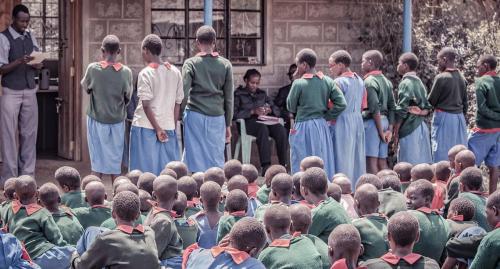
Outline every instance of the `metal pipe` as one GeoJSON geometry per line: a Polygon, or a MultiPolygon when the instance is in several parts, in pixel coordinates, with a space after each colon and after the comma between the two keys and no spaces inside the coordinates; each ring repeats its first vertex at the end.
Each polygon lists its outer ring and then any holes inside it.
{"type": "Polygon", "coordinates": [[[403,52],[411,52],[412,50],[412,0],[404,0],[403,13],[403,52]]]}
{"type": "Polygon", "coordinates": [[[204,0],[204,24],[207,25],[212,26],[213,20],[213,0],[204,0]]]}

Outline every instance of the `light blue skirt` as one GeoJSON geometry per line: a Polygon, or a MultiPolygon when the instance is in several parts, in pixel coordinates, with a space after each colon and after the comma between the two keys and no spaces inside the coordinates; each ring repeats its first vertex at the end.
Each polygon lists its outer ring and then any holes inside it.
{"type": "MultiPolygon", "coordinates": [[[[388,144],[384,142],[381,139],[379,135],[376,127],[375,120],[371,119],[367,119],[369,120],[364,120],[365,136],[365,153],[367,157],[379,158],[384,159],[388,157],[388,144]]],[[[382,126],[383,131],[387,131],[389,128],[389,124],[388,120],[386,116],[381,116],[381,120],[382,126]]]]}
{"type": "Polygon", "coordinates": [[[431,141],[433,160],[436,163],[444,160],[448,160],[448,152],[453,146],[461,144],[463,145],[467,145],[467,127],[463,113],[455,114],[439,111],[435,111],[433,116],[431,134],[431,141]]]}
{"type": "Polygon", "coordinates": [[[500,132],[488,133],[474,132],[470,134],[468,141],[468,148],[473,152],[476,157],[476,165],[480,166],[484,160],[486,166],[495,167],[500,166],[500,132]]]}
{"type": "Polygon", "coordinates": [[[311,156],[319,156],[324,162],[325,170],[330,181],[335,173],[335,161],[333,151],[333,143],[328,124],[324,119],[313,119],[295,123],[294,127],[295,133],[290,133],[289,138],[290,143],[291,165],[291,170],[292,174],[300,171],[300,162],[305,158],[311,156]]]}
{"type": "Polygon", "coordinates": [[[40,268],[44,269],[48,268],[53,269],[65,269],[70,268],[70,264],[72,255],[76,250],[73,246],[65,246],[63,247],[59,246],[55,246],[45,252],[40,256],[32,261],[37,264],[40,268]]]}
{"type": "Polygon", "coordinates": [[[141,127],[133,126],[131,127],[130,138],[129,171],[137,169],[144,172],[148,172],[159,175],[167,163],[180,160],[179,146],[175,130],[166,130],[169,139],[165,142],[160,142],[157,137],[156,133],[153,129],[143,128],[141,127]]]}
{"type": "Polygon", "coordinates": [[[422,122],[412,133],[404,137],[399,140],[398,158],[398,162],[407,162],[413,165],[424,163],[432,163],[432,156],[431,151],[430,136],[428,128],[425,122],[422,122]]]}
{"type": "Polygon", "coordinates": [[[92,171],[104,174],[112,174],[117,175],[121,174],[121,167],[124,147],[125,139],[125,125],[124,121],[116,124],[104,124],[99,122],[88,116],[87,117],[87,139],[91,163],[91,167],[92,171]]]}
{"type": "Polygon", "coordinates": [[[194,111],[186,110],[184,114],[184,144],[183,161],[191,172],[203,172],[212,167],[223,167],[225,160],[224,152],[225,148],[225,131],[226,129],[224,116],[208,116],[194,111]]]}

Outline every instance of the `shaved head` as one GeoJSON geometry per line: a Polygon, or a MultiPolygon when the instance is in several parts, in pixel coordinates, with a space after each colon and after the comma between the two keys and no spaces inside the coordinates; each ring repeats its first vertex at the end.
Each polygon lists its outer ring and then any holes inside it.
{"type": "Polygon", "coordinates": [[[413,167],[413,165],[409,163],[405,162],[400,162],[395,165],[393,169],[397,174],[402,182],[406,182],[411,180],[411,170],[413,167]]]}
{"type": "Polygon", "coordinates": [[[288,230],[290,228],[291,220],[291,216],[288,207],[281,205],[272,205],[265,211],[264,218],[264,224],[266,229],[274,231],[284,230],[288,230]]]}
{"type": "Polygon", "coordinates": [[[159,202],[167,202],[176,199],[177,191],[178,191],[177,180],[172,177],[166,175],[162,175],[153,180],[153,196],[156,197],[159,202]]]}
{"type": "Polygon", "coordinates": [[[339,185],[342,191],[342,194],[351,194],[352,192],[351,182],[347,176],[335,176],[333,179],[332,183],[339,185]]]}
{"type": "Polygon", "coordinates": [[[15,193],[22,204],[33,202],[31,200],[35,197],[37,189],[37,185],[35,180],[33,177],[26,175],[22,176],[21,176],[16,180],[15,189],[15,193]]]}
{"type": "Polygon", "coordinates": [[[429,181],[432,181],[434,174],[432,167],[428,164],[422,163],[423,164],[418,164],[413,167],[411,171],[411,176],[412,180],[425,179],[429,181]]]}
{"type": "Polygon", "coordinates": [[[248,194],[248,181],[244,176],[240,175],[235,175],[237,176],[234,176],[228,181],[227,186],[228,191],[231,191],[237,189],[241,190],[247,194],[248,194]]]}
{"type": "Polygon", "coordinates": [[[455,161],[455,169],[459,172],[463,171],[466,168],[475,166],[475,160],[476,162],[475,156],[473,152],[469,150],[463,150],[456,154],[455,161]]]}
{"type": "Polygon", "coordinates": [[[106,197],[106,193],[104,184],[100,182],[94,181],[87,184],[85,190],[86,199],[90,206],[103,204],[106,197]]]}
{"type": "Polygon", "coordinates": [[[289,207],[290,215],[291,216],[292,232],[300,232],[303,234],[308,234],[309,232],[309,228],[312,222],[312,217],[311,210],[306,206],[302,204],[294,204],[289,207]]]}
{"type": "Polygon", "coordinates": [[[378,208],[380,204],[379,200],[378,191],[376,187],[371,184],[364,184],[358,188],[355,193],[354,198],[356,206],[356,210],[360,216],[363,215],[374,213],[378,212],[378,208]]]}

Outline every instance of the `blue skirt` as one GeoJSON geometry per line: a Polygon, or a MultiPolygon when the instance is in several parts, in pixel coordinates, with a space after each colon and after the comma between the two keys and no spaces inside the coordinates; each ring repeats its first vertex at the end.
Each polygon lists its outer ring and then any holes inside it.
{"type": "Polygon", "coordinates": [[[130,152],[129,171],[137,169],[144,172],[148,172],[159,175],[164,168],[166,164],[172,161],[178,161],[180,158],[180,152],[177,138],[175,130],[167,130],[168,140],[165,142],[161,142],[157,139],[156,132],[152,129],[145,128],[134,126],[132,125],[130,135],[130,152]]]}
{"type": "Polygon", "coordinates": [[[470,134],[468,141],[468,148],[473,152],[476,157],[476,165],[480,166],[483,160],[486,166],[495,167],[500,166],[500,132],[488,133],[474,132],[470,134]]]}
{"type": "Polygon", "coordinates": [[[311,156],[319,156],[324,162],[325,170],[330,181],[335,173],[335,161],[333,151],[333,143],[327,122],[323,119],[313,119],[295,123],[294,127],[295,133],[290,133],[289,137],[291,158],[291,172],[295,173],[300,171],[300,162],[305,158],[311,156]]]}
{"type": "Polygon", "coordinates": [[[453,146],[461,144],[462,145],[467,145],[467,127],[463,113],[455,114],[439,111],[435,111],[432,122],[431,137],[431,141],[433,160],[436,163],[444,160],[448,160],[448,152],[453,146]]]}
{"type": "Polygon", "coordinates": [[[225,148],[225,135],[226,129],[224,116],[208,116],[194,111],[186,110],[184,114],[184,146],[183,161],[191,172],[203,172],[212,167],[223,167],[225,160],[224,152],[225,148]]]}
{"type": "MultiPolygon", "coordinates": [[[[371,119],[367,119],[369,120],[364,120],[365,136],[365,152],[367,157],[379,158],[384,159],[388,157],[388,144],[384,142],[381,139],[379,135],[376,127],[375,120],[371,119]]],[[[381,120],[383,131],[387,131],[389,128],[389,124],[388,120],[386,116],[381,116],[381,120]]]]}
{"type": "Polygon", "coordinates": [[[104,124],[99,122],[88,116],[87,117],[87,139],[91,163],[91,167],[92,171],[104,174],[112,174],[117,175],[121,174],[121,168],[125,138],[125,123],[121,122],[116,124],[104,124]]]}
{"type": "Polygon", "coordinates": [[[428,128],[425,122],[422,122],[412,133],[404,137],[399,140],[398,158],[398,162],[407,162],[413,165],[424,163],[432,163],[432,156],[431,151],[430,136],[428,128]]]}

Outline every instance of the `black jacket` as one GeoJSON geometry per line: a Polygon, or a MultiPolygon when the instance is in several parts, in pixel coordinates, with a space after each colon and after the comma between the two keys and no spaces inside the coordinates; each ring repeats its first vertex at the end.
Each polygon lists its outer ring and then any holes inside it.
{"type": "Polygon", "coordinates": [[[251,115],[251,110],[256,108],[265,106],[266,104],[270,106],[273,116],[280,116],[280,109],[276,106],[274,104],[265,91],[259,89],[253,94],[243,86],[239,86],[236,90],[234,94],[234,119],[248,119],[252,117],[258,117],[255,115],[251,115]]]}

